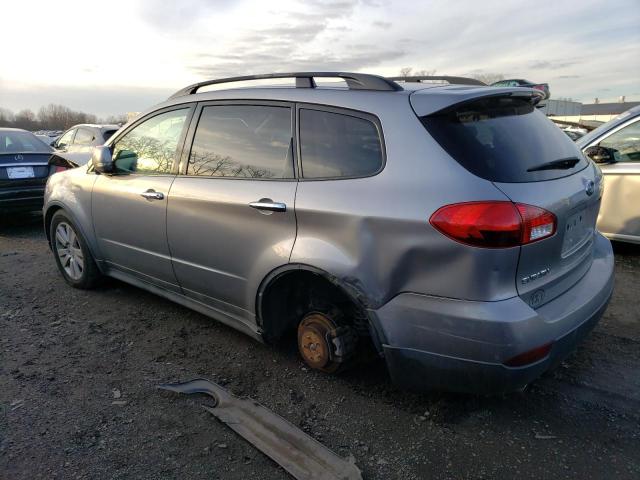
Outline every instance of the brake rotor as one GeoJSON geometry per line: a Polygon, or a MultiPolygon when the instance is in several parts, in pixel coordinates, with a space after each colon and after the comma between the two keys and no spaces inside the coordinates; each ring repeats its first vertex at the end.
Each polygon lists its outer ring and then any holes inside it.
{"type": "Polygon", "coordinates": [[[336,371],[341,364],[335,357],[334,352],[335,346],[332,341],[336,336],[337,327],[330,318],[320,313],[310,313],[300,323],[298,327],[298,348],[301,355],[306,364],[313,368],[330,373],[336,371]]]}

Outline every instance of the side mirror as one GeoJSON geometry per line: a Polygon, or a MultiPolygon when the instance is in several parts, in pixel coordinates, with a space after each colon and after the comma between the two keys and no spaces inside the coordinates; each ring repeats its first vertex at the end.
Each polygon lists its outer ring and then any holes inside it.
{"type": "Polygon", "coordinates": [[[95,146],[92,151],[92,155],[91,159],[94,170],[99,173],[113,173],[114,169],[114,164],[110,148],[105,146],[95,146]]]}
{"type": "Polygon", "coordinates": [[[584,151],[585,155],[598,164],[606,164],[615,162],[615,158],[613,150],[599,146],[596,145],[589,147],[584,151]]]}

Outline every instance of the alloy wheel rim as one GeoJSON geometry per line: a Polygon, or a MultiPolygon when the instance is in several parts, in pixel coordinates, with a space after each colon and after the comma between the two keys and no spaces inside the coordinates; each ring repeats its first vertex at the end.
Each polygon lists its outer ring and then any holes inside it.
{"type": "Polygon", "coordinates": [[[84,258],[77,234],[69,224],[65,222],[60,222],[56,228],[55,237],[56,252],[60,261],[60,263],[66,274],[73,280],[80,280],[84,271],[84,258]]]}

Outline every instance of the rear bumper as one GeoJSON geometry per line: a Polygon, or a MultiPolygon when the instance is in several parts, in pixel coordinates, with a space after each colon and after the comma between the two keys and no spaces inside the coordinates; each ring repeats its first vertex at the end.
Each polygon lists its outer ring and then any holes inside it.
{"type": "Polygon", "coordinates": [[[0,189],[0,213],[9,213],[23,211],[38,210],[42,208],[44,201],[44,197],[45,185],[13,188],[4,188],[0,189]]]}
{"type": "Polygon", "coordinates": [[[384,354],[393,382],[405,388],[421,390],[434,389],[472,393],[496,393],[512,391],[522,388],[566,357],[589,331],[595,326],[605,310],[612,294],[614,282],[614,259],[610,242],[598,233],[595,243],[593,263],[585,275],[570,289],[552,301],[535,310],[518,297],[496,302],[482,302],[459,300],[408,293],[399,295],[379,309],[370,313],[383,344],[384,354]],[[508,359],[553,341],[552,350],[544,359],[522,367],[510,367],[503,365],[508,359]]]}

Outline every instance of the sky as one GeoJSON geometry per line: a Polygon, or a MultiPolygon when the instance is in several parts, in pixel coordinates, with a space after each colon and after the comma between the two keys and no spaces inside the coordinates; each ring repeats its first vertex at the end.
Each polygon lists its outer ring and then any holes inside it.
{"type": "Polygon", "coordinates": [[[146,109],[186,85],[210,78],[297,70],[354,71],[396,76],[403,67],[433,71],[440,75],[503,74],[507,78],[522,78],[550,84],[552,98],[567,97],[586,103],[612,101],[625,94],[627,101],[640,101],[640,0],[486,0],[480,1],[310,0],[292,1],[264,0],[159,0],[59,1],[9,0],[2,3],[0,22],[0,106],[16,111],[56,103],[103,117],[146,109]]]}

